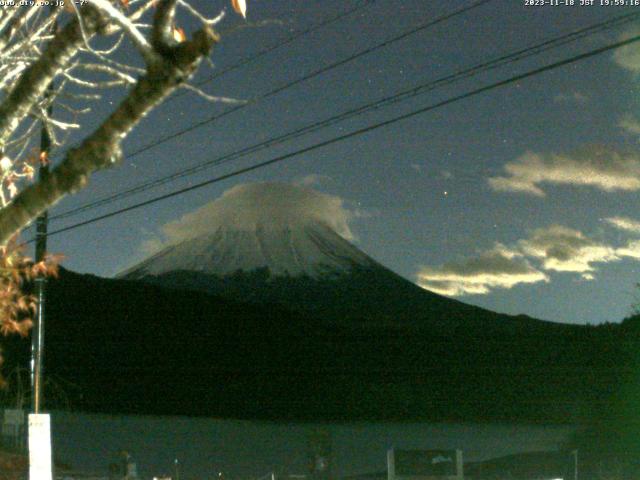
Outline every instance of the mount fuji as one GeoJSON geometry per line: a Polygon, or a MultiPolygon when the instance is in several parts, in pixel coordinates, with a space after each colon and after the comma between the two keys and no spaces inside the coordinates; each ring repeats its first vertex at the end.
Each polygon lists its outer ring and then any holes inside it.
{"type": "MultiPolygon", "coordinates": [[[[217,416],[223,418],[306,420],[390,420],[559,422],[580,421],[596,411],[610,410],[610,394],[634,379],[639,338],[635,324],[594,327],[563,324],[495,313],[423,290],[376,262],[351,243],[350,214],[339,198],[290,185],[258,184],[237,186],[212,203],[164,227],[165,243],[155,245],[157,253],[112,280],[61,269],[59,278],[48,282],[46,353],[47,375],[74,386],[67,402],[77,409],[107,413],[217,416]]],[[[5,372],[14,364],[27,365],[31,342],[22,338],[4,342],[5,372]]]]}
{"type": "Polygon", "coordinates": [[[304,276],[319,279],[347,274],[355,267],[371,268],[378,264],[339,235],[330,226],[318,221],[301,221],[292,223],[276,225],[265,222],[256,222],[251,229],[239,229],[234,226],[219,226],[210,233],[169,246],[120,276],[133,279],[149,276],[158,276],[177,271],[188,271],[225,277],[240,272],[248,273],[266,269],[271,277],[285,276],[292,277],[304,276]]]}
{"type": "Polygon", "coordinates": [[[534,325],[540,322],[526,317],[501,315],[426,291],[381,265],[351,243],[353,236],[348,226],[349,214],[338,198],[306,188],[286,184],[264,183],[241,185],[230,190],[217,201],[165,227],[168,241],[158,252],[119,275],[120,279],[144,282],[169,288],[195,290],[257,304],[276,304],[313,317],[348,324],[409,324],[416,328],[441,326],[450,329],[480,327],[505,329],[519,328],[524,324],[534,325]]]}
{"type": "Polygon", "coordinates": [[[177,271],[188,271],[223,276],[266,269],[271,277],[283,276],[320,278],[347,273],[355,266],[372,267],[377,263],[346,240],[353,237],[348,225],[349,211],[344,208],[340,199],[308,188],[276,183],[260,183],[237,186],[212,203],[165,227],[169,245],[151,257],[120,275],[126,278],[139,278],[145,276],[158,276],[177,271]]]}

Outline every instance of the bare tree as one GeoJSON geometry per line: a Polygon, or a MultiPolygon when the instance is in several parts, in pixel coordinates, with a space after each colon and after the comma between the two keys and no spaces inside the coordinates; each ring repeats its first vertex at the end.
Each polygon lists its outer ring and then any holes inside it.
{"type": "MultiPolygon", "coordinates": [[[[219,38],[214,28],[224,18],[224,11],[209,19],[185,0],[2,0],[7,6],[0,6],[0,246],[0,328],[4,331],[27,332],[30,322],[20,314],[34,309],[32,299],[19,293],[20,278],[54,272],[54,267],[47,263],[30,267],[12,244],[12,239],[41,213],[69,194],[84,188],[93,172],[113,166],[122,161],[121,143],[141,119],[177,88],[188,87],[188,80],[202,61],[208,57],[219,38]],[[41,126],[46,128],[54,149],[62,149],[71,132],[81,127],[83,116],[91,111],[91,102],[100,102],[106,88],[126,88],[112,112],[75,147],[68,149],[47,176],[34,181],[35,166],[40,162],[48,162],[48,157],[33,150],[41,126]],[[189,38],[175,24],[176,14],[181,11],[195,18],[200,26],[189,38]],[[136,52],[136,58],[130,61],[120,61],[122,49],[136,52]]],[[[245,0],[231,0],[232,8],[244,17],[246,9],[245,0]]]]}

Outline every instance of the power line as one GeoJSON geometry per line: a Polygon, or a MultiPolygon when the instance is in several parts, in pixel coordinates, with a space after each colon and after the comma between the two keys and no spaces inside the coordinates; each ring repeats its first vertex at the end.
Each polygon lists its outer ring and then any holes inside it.
{"type": "MultiPolygon", "coordinates": [[[[201,86],[214,80],[228,73],[255,61],[264,56],[280,48],[289,44],[302,37],[321,29],[373,4],[377,0],[364,0],[363,2],[345,11],[324,20],[307,28],[294,33],[282,41],[261,50],[255,54],[244,58],[234,64],[224,68],[208,77],[195,83],[197,86],[201,86]]],[[[183,95],[189,92],[182,91],[176,94],[166,101],[170,101],[183,95]]]]}
{"type": "MultiPolygon", "coordinates": [[[[50,232],[49,236],[65,232],[164,200],[252,171],[340,142],[416,116],[495,89],[583,60],[640,41],[640,36],[635,36],[626,40],[607,45],[603,47],[534,69],[498,82],[493,83],[430,105],[399,116],[361,128],[340,136],[332,138],[292,152],[278,156],[266,161],[228,173],[170,193],[166,194],[102,215],[50,232]]],[[[27,243],[33,242],[32,238],[27,243]]]]}
{"type": "Polygon", "coordinates": [[[203,126],[249,106],[276,95],[297,85],[312,79],[318,76],[399,41],[450,19],[463,14],[488,3],[495,0],[477,0],[470,5],[461,8],[418,26],[389,39],[351,55],[343,59],[322,67],[259,96],[255,97],[240,105],[233,107],[218,114],[196,123],[184,129],[156,140],[149,144],[142,147],[127,156],[129,158],[134,157],[159,145],[173,139],[181,136],[203,126]]]}
{"type": "Polygon", "coordinates": [[[640,12],[623,15],[606,21],[591,25],[543,42],[468,68],[383,98],[376,101],[341,113],[331,117],[271,138],[267,140],[182,170],[155,180],[144,182],[126,190],[110,195],[51,217],[52,220],[66,218],[76,215],[150,189],[196,173],[212,167],[217,166],[301,136],[306,134],[311,133],[345,120],[416,96],[469,77],[510,64],[584,38],[607,29],[620,26],[635,20],[640,16],[640,12]]]}

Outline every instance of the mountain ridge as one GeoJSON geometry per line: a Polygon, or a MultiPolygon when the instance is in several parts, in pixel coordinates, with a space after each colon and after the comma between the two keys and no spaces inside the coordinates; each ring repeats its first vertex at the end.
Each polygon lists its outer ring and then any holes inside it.
{"type": "MultiPolygon", "coordinates": [[[[195,291],[171,289],[144,283],[82,275],[62,269],[60,279],[49,281],[45,367],[47,376],[73,386],[65,402],[55,404],[52,396],[46,395],[48,407],[102,413],[206,416],[224,418],[300,421],[451,421],[539,423],[578,423],[597,411],[609,409],[611,394],[634,379],[633,359],[640,342],[621,326],[588,327],[535,323],[536,328],[460,330],[454,333],[437,328],[416,329],[407,324],[339,324],[274,305],[262,306],[195,291]]],[[[13,337],[4,341],[5,373],[16,365],[28,365],[30,341],[13,337]]]]}
{"type": "MultiPolygon", "coordinates": [[[[74,408],[100,412],[214,416],[228,418],[322,421],[387,420],[480,421],[551,423],[577,422],[609,407],[612,393],[634,380],[635,351],[640,345],[635,329],[608,326],[593,328],[499,314],[421,289],[373,260],[349,242],[351,235],[344,217],[329,218],[317,209],[319,204],[340,215],[336,198],[290,187],[263,185],[238,187],[203,210],[188,215],[165,229],[171,244],[164,252],[126,271],[121,278],[108,279],[62,270],[59,279],[48,282],[46,371],[81,389],[74,408]],[[272,202],[257,202],[266,195],[272,202]]],[[[30,342],[17,340],[8,344],[7,358],[28,364],[30,342]]]]}
{"type": "Polygon", "coordinates": [[[420,328],[422,323],[441,324],[445,327],[465,328],[477,317],[491,323],[509,321],[515,324],[534,324],[539,321],[523,315],[515,316],[500,314],[425,290],[386,268],[340,236],[326,225],[310,222],[306,222],[293,227],[289,225],[270,230],[265,241],[258,240],[264,229],[232,231],[233,235],[229,235],[229,227],[169,246],[118,275],[118,279],[143,282],[168,288],[195,290],[244,302],[265,305],[278,304],[287,309],[336,322],[366,324],[378,323],[385,324],[404,323],[420,328]],[[291,247],[288,236],[283,233],[292,231],[311,254],[306,259],[300,260],[300,250],[291,247]],[[251,244],[267,244],[260,254],[243,263],[237,261],[251,244]],[[276,251],[279,255],[264,255],[265,250],[276,251]],[[298,261],[297,268],[286,268],[295,263],[292,258],[298,261]],[[273,259],[285,261],[278,265],[273,259]]]}

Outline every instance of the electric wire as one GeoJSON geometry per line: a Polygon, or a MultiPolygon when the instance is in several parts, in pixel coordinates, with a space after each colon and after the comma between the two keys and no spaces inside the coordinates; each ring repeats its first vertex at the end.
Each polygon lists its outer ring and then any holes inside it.
{"type": "Polygon", "coordinates": [[[453,83],[521,60],[559,47],[611,28],[618,27],[635,20],[640,17],[639,11],[585,27],[563,35],[471,67],[383,98],[378,100],[296,129],[261,142],[181,170],[157,179],[141,183],[123,191],[103,197],[94,201],[52,216],[49,220],[61,220],[114,202],[202,171],[237,159],[330,126],[342,121],[403,101],[453,83]]]}
{"type": "MultiPolygon", "coordinates": [[[[640,41],[640,36],[635,36],[626,40],[617,42],[537,68],[473,90],[392,118],[311,145],[235,171],[209,179],[205,181],[126,207],[62,228],[49,232],[48,237],[72,230],[109,218],[202,188],[224,180],[275,164],[294,157],[367,133],[457,102],[543,73],[596,56],[609,51],[640,41]]],[[[31,243],[35,239],[31,239],[25,243],[31,243]]]]}
{"type": "Polygon", "coordinates": [[[382,42],[362,50],[347,57],[320,68],[282,85],[261,95],[252,98],[243,103],[208,118],[179,131],[160,138],[132,152],[128,157],[136,156],[157,146],[181,136],[205,125],[276,95],[293,87],[360,58],[386,47],[415,34],[489,3],[495,0],[477,0],[471,4],[448,13],[429,21],[382,42]]]}
{"type": "MultiPolygon", "coordinates": [[[[214,80],[219,78],[228,73],[253,62],[272,52],[316,31],[341,20],[373,4],[377,0],[364,0],[364,1],[347,10],[294,33],[280,42],[259,51],[255,54],[247,57],[214,73],[208,77],[195,83],[196,86],[201,86],[214,80]]],[[[177,98],[189,92],[183,91],[177,93],[168,99],[165,103],[177,98]]]]}

